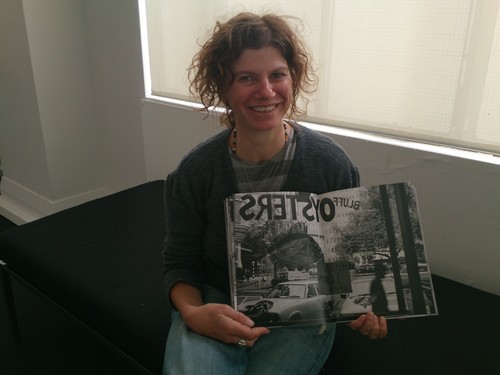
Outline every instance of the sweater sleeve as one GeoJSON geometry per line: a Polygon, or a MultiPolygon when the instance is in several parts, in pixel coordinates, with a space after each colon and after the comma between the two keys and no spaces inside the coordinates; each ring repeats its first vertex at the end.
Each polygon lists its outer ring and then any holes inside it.
{"type": "Polygon", "coordinates": [[[360,185],[360,176],[358,168],[351,162],[350,165],[350,171],[351,176],[350,180],[352,187],[359,187],[360,185]]]}
{"type": "Polygon", "coordinates": [[[358,169],[353,163],[342,147],[338,144],[330,137],[309,129],[302,126],[298,126],[297,130],[297,149],[284,190],[313,192],[318,194],[330,191],[352,188],[360,186],[360,177],[358,169]]]}
{"type": "Polygon", "coordinates": [[[183,282],[193,286],[201,291],[203,275],[203,251],[202,240],[204,228],[204,216],[201,205],[197,196],[196,181],[178,169],[168,176],[165,183],[164,201],[166,220],[166,236],[162,253],[164,261],[164,271],[163,282],[170,303],[173,307],[170,298],[170,290],[177,282],[183,282]]]}

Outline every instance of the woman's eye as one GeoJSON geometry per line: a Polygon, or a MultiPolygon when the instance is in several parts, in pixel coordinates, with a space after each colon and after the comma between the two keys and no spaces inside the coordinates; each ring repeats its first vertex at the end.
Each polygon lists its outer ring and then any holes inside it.
{"type": "Polygon", "coordinates": [[[250,82],[252,81],[252,77],[250,76],[242,76],[237,79],[241,82],[245,83],[246,82],[250,82]]]}
{"type": "Polygon", "coordinates": [[[274,74],[273,72],[272,78],[275,79],[281,79],[287,76],[288,75],[284,72],[275,72],[274,74]]]}

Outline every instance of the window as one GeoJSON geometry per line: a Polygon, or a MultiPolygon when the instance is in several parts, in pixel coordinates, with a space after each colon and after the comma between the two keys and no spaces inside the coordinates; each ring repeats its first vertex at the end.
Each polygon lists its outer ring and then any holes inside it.
{"type": "Polygon", "coordinates": [[[307,298],[317,297],[318,295],[317,291],[314,285],[313,284],[309,284],[307,287],[308,289],[307,298]]]}
{"type": "Polygon", "coordinates": [[[144,0],[150,67],[151,95],[188,100],[187,68],[198,47],[198,41],[203,42],[212,30],[215,21],[240,11],[267,12],[297,16],[303,21],[303,34],[311,49],[320,76],[320,85],[308,107],[308,117],[306,121],[355,129],[416,140],[479,150],[500,154],[500,0],[479,1],[475,0],[316,0],[312,1],[290,0],[271,1],[187,0],[179,2],[156,0],[144,0]]]}

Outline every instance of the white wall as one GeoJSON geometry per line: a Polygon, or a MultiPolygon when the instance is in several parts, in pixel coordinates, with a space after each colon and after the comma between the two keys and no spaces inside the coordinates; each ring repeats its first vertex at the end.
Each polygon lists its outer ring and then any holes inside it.
{"type": "MultiPolygon", "coordinates": [[[[219,129],[214,118],[203,119],[200,113],[143,100],[143,89],[137,3],[133,0],[1,0],[0,7],[0,154],[4,175],[0,187],[0,214],[22,223],[99,196],[150,180],[164,178],[192,146],[219,129]]],[[[340,136],[334,136],[359,166],[364,184],[387,183],[406,180],[414,181],[418,189],[423,229],[432,272],[493,293],[500,294],[500,165],[491,164],[340,136]]]]}
{"type": "Polygon", "coordinates": [[[97,0],[3,0],[0,4],[0,71],[2,82],[0,86],[0,153],[4,175],[1,186],[0,213],[17,223],[28,221],[121,189],[139,184],[145,180],[144,152],[141,121],[140,100],[144,95],[137,2],[133,1],[108,0],[104,2],[97,0]]]}

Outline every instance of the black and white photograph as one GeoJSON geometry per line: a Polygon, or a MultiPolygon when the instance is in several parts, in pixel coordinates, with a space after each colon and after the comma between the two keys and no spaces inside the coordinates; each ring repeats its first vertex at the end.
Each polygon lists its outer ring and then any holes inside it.
{"type": "Polygon", "coordinates": [[[350,321],[370,311],[388,318],[437,315],[437,308],[418,213],[416,189],[411,182],[355,188],[316,195],[297,192],[279,192],[236,194],[226,201],[228,251],[234,307],[248,316],[258,325],[270,326],[298,325],[350,321]]]}

